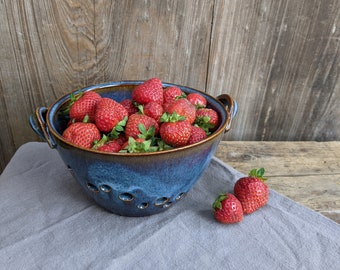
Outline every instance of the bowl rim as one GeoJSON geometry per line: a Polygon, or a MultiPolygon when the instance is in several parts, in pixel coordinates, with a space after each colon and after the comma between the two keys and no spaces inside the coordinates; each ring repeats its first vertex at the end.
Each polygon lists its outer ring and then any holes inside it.
{"type": "Polygon", "coordinates": [[[226,110],[226,106],[220,101],[216,98],[207,93],[197,89],[190,87],[172,83],[162,82],[163,89],[167,87],[175,86],[180,88],[182,91],[197,92],[202,94],[217,103],[221,108],[225,114],[225,120],[220,124],[219,128],[206,138],[196,143],[175,148],[160,151],[148,152],[138,152],[134,153],[118,152],[109,152],[99,151],[94,149],[90,149],[78,146],[64,139],[60,133],[52,126],[51,121],[53,117],[65,103],[69,101],[71,94],[78,94],[82,92],[86,92],[96,90],[120,86],[136,85],[142,84],[145,80],[123,80],[121,81],[114,81],[90,85],[80,89],[72,91],[62,96],[58,99],[47,109],[46,120],[47,127],[50,133],[60,141],[64,142],[63,143],[79,150],[101,155],[123,157],[127,157],[134,156],[132,157],[143,156],[164,155],[169,153],[178,152],[193,148],[197,146],[202,145],[212,140],[221,135],[222,132],[225,132],[227,124],[231,117],[230,113],[226,110]]]}

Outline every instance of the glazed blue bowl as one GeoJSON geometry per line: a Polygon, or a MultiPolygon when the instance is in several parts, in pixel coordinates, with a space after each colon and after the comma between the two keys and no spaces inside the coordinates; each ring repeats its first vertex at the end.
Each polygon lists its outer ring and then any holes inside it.
{"type": "MultiPolygon", "coordinates": [[[[50,108],[38,107],[35,113],[30,118],[30,125],[35,132],[48,143],[51,148],[55,148],[70,171],[86,193],[100,206],[113,213],[124,216],[147,216],[162,212],[171,207],[184,197],[198,180],[208,165],[215,152],[218,145],[226,131],[230,129],[232,120],[237,111],[237,103],[227,94],[221,95],[215,98],[203,92],[187,87],[163,82],[163,87],[176,86],[182,89],[187,94],[197,92],[203,95],[207,99],[208,107],[215,109],[219,113],[220,122],[216,131],[206,139],[198,143],[179,148],[159,152],[143,153],[105,153],[79,147],[65,140],[61,134],[67,125],[68,120],[62,112],[69,102],[71,93],[59,98],[50,108]]],[[[81,92],[95,91],[103,97],[109,97],[119,101],[131,97],[132,90],[144,81],[122,81],[100,84],[84,88],[73,93],[77,94],[81,92]]]]}

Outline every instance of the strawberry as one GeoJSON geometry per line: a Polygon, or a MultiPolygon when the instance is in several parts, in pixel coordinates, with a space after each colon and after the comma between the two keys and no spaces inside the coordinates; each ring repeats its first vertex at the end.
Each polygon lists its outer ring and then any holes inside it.
{"type": "Polygon", "coordinates": [[[132,100],[130,99],[125,99],[120,102],[121,106],[122,104],[128,112],[129,117],[130,115],[135,113],[139,111],[138,110],[134,105],[132,100]]]}
{"type": "Polygon", "coordinates": [[[191,144],[196,143],[208,137],[205,131],[201,128],[197,126],[192,126],[191,133],[190,137],[187,143],[188,145],[191,144]]]}
{"type": "Polygon", "coordinates": [[[136,113],[130,116],[127,121],[125,129],[125,134],[127,138],[131,137],[135,139],[142,136],[146,139],[148,139],[158,134],[159,128],[159,126],[156,120],[146,115],[136,113]]]}
{"type": "Polygon", "coordinates": [[[163,103],[162,108],[163,106],[163,112],[167,112],[168,110],[168,109],[172,103],[173,102],[166,102],[168,103],[163,103]]]}
{"type": "Polygon", "coordinates": [[[264,169],[262,168],[258,170],[255,169],[251,170],[248,176],[240,178],[235,184],[234,189],[234,193],[241,203],[243,208],[244,214],[249,214],[264,206],[267,203],[269,195],[269,190],[267,186],[264,182],[267,178],[263,178],[264,173],[264,169]]]}
{"type": "Polygon", "coordinates": [[[125,108],[124,106],[112,99],[108,98],[102,98],[97,104],[97,106],[95,114],[95,123],[100,131],[104,132],[105,133],[112,131],[113,128],[121,121],[126,117],[128,116],[128,112],[125,108]]]}
{"type": "Polygon", "coordinates": [[[206,134],[210,134],[211,131],[215,130],[219,123],[219,117],[216,111],[210,108],[201,108],[196,110],[196,115],[195,124],[202,128],[203,129],[208,133],[206,134]]]}
{"type": "Polygon", "coordinates": [[[198,109],[198,108],[202,108],[206,107],[207,103],[207,102],[206,98],[202,95],[198,93],[191,93],[187,95],[187,99],[198,109]]]}
{"type": "Polygon", "coordinates": [[[112,152],[115,153],[120,151],[122,146],[115,140],[111,140],[113,141],[109,141],[103,145],[97,148],[98,151],[108,152],[112,152]]]}
{"type": "Polygon", "coordinates": [[[175,86],[173,86],[165,88],[163,93],[164,103],[170,103],[182,97],[185,97],[185,95],[180,88],[179,88],[175,86]]]}
{"type": "MultiPolygon", "coordinates": [[[[128,116],[126,116],[122,119],[124,120],[119,121],[107,135],[108,135],[110,139],[115,139],[122,138],[123,136],[123,132],[125,131],[125,127],[128,119],[128,116]]],[[[125,136],[124,137],[125,139],[125,136]]]]}
{"type": "Polygon", "coordinates": [[[64,131],[62,135],[65,139],[66,140],[78,146],[86,148],[91,148],[93,144],[94,141],[99,140],[100,140],[101,136],[100,132],[96,126],[95,124],[91,123],[79,122],[75,122],[67,127],[64,131]]]}
{"type": "Polygon", "coordinates": [[[171,113],[176,113],[181,116],[184,116],[190,124],[194,123],[196,116],[196,109],[194,105],[189,102],[186,98],[182,98],[172,102],[165,110],[168,113],[173,114],[171,113]]]}
{"type": "Polygon", "coordinates": [[[100,140],[99,141],[95,141],[93,146],[92,149],[105,152],[118,152],[120,151],[122,146],[122,142],[118,139],[109,140],[109,137],[104,134],[100,140]]]}
{"type": "Polygon", "coordinates": [[[122,146],[127,140],[127,137],[126,139],[125,134],[119,134],[117,138],[115,139],[114,140],[119,144],[122,146]]]}
{"type": "Polygon", "coordinates": [[[163,104],[163,91],[162,82],[157,78],[152,78],[150,79],[135,87],[135,88],[132,92],[132,100],[138,103],[139,104],[145,104],[149,102],[154,101],[160,104],[163,104]]]}
{"type": "Polygon", "coordinates": [[[96,106],[96,104],[100,101],[101,97],[98,93],[91,91],[83,93],[80,98],[74,101],[70,108],[69,114],[70,118],[73,122],[82,122],[85,116],[88,115],[89,119],[90,122],[94,122],[94,118],[96,106]]]}
{"type": "Polygon", "coordinates": [[[216,199],[214,203],[213,204],[213,212],[215,219],[219,222],[227,224],[237,223],[243,220],[243,213],[242,206],[240,202],[233,194],[229,193],[223,194],[225,193],[221,193],[216,199]]]}
{"type": "Polygon", "coordinates": [[[144,105],[143,109],[143,113],[148,116],[153,118],[159,123],[161,117],[163,113],[163,109],[162,105],[156,102],[152,101],[144,105]]]}
{"type": "Polygon", "coordinates": [[[181,116],[176,113],[170,114],[164,113],[161,118],[161,122],[163,122],[160,127],[159,132],[161,139],[167,144],[173,147],[180,147],[186,145],[190,137],[191,133],[191,125],[185,117],[181,116]]]}

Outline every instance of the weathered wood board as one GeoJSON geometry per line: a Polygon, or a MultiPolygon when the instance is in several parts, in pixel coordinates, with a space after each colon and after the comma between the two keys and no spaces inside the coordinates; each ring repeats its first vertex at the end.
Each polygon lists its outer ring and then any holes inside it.
{"type": "Polygon", "coordinates": [[[163,80],[200,89],[216,96],[222,93],[229,93],[239,103],[239,112],[233,126],[233,132],[226,135],[225,139],[232,140],[280,141],[293,140],[340,140],[340,106],[339,58],[340,30],[339,14],[340,0],[310,1],[266,0],[197,1],[167,0],[85,1],[55,0],[38,1],[0,0],[0,55],[1,59],[0,74],[0,173],[18,147],[28,141],[39,140],[28,125],[28,116],[39,106],[49,106],[59,97],[81,87],[108,81],[158,77],[163,80]]]}

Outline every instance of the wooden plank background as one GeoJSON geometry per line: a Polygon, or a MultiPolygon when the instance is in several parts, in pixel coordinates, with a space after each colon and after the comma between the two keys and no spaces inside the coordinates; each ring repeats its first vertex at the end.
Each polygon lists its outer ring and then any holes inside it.
{"type": "Polygon", "coordinates": [[[53,0],[37,1],[1,0],[0,5],[0,54],[1,58],[0,75],[0,124],[1,128],[0,149],[0,173],[17,148],[27,141],[39,140],[28,124],[28,116],[39,106],[49,106],[62,95],[84,86],[115,80],[159,78],[163,81],[177,83],[203,90],[215,96],[227,92],[239,103],[239,112],[230,132],[225,136],[226,140],[270,141],[306,140],[327,141],[340,139],[340,96],[339,63],[340,25],[339,20],[340,0],[306,0],[302,1],[284,0],[210,0],[185,1],[181,0],[81,0],[53,0]]]}

